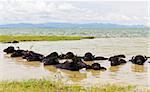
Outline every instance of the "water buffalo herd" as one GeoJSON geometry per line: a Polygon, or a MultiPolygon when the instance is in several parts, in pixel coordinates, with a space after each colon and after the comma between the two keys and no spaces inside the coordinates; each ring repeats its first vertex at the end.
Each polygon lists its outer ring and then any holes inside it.
{"type": "MultiPolygon", "coordinates": [[[[106,70],[106,68],[101,66],[99,63],[94,63],[91,65],[86,64],[85,62],[87,61],[102,60],[106,60],[110,61],[110,65],[113,66],[115,66],[127,63],[126,59],[125,61],[126,56],[122,54],[120,55],[118,55],[112,56],[108,58],[100,56],[96,56],[89,52],[85,53],[85,55],[83,56],[78,56],[71,52],[67,52],[66,54],[61,54],[60,56],[57,52],[53,52],[46,56],[43,55],[38,53],[32,52],[34,51],[23,50],[18,47],[17,51],[13,46],[10,46],[3,50],[3,51],[8,54],[11,54],[11,57],[22,57],[22,58],[27,60],[28,61],[39,61],[43,63],[45,65],[53,65],[58,68],[65,69],[73,71],[77,71],[83,68],[97,70],[106,70]],[[62,63],[60,63],[60,60],[62,60],[65,59],[66,61],[62,63]]],[[[147,57],[142,55],[135,55],[137,56],[133,56],[129,62],[132,62],[134,64],[142,65],[146,62],[148,58],[150,58],[150,57],[147,57]]]]}

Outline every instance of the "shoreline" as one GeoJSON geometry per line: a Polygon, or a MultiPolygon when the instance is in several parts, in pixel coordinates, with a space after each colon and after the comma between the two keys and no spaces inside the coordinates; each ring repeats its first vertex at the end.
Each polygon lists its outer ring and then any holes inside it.
{"type": "Polygon", "coordinates": [[[68,40],[74,40],[89,39],[93,39],[96,37],[90,36],[40,36],[26,35],[16,35],[18,36],[12,35],[0,35],[0,42],[5,43],[13,43],[14,41],[19,42],[34,41],[53,41],[68,40]]]}
{"type": "Polygon", "coordinates": [[[52,35],[48,36],[44,35],[0,35],[0,43],[14,43],[12,42],[16,43],[13,41],[17,41],[17,43],[20,42],[24,42],[39,41],[62,41],[69,40],[67,41],[76,40],[91,39],[99,39],[99,38],[103,39],[107,38],[108,39],[113,39],[117,38],[121,39],[119,38],[124,39],[128,39],[135,38],[139,39],[144,38],[150,39],[150,37],[101,37],[87,36],[69,36],[65,35],[67,36],[56,35],[52,35]]]}

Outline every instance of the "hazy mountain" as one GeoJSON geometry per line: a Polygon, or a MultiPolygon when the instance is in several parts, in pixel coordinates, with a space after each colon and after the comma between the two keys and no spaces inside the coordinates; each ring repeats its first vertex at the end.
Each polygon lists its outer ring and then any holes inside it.
{"type": "Polygon", "coordinates": [[[83,24],[73,23],[49,23],[37,24],[23,23],[20,23],[16,24],[10,24],[0,25],[0,28],[145,28],[145,26],[143,25],[121,25],[117,24],[105,23],[87,23],[83,24]]]}

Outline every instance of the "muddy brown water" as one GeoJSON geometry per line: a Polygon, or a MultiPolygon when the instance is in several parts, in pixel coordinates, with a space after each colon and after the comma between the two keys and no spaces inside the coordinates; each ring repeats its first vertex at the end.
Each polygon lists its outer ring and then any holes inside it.
{"type": "MultiPolygon", "coordinates": [[[[66,70],[58,69],[53,66],[43,66],[43,64],[39,62],[26,62],[28,61],[21,59],[23,58],[11,58],[10,55],[7,55],[1,51],[5,48],[9,46],[15,46],[15,47],[19,46],[21,49],[30,50],[47,55],[52,52],[55,51],[59,53],[59,54],[64,53],[71,51],[78,55],[82,56],[87,52],[91,52],[97,56],[103,56],[108,57],[119,54],[124,54],[127,56],[126,60],[129,60],[132,56],[140,54],[143,55],[150,56],[149,51],[150,39],[148,38],[99,38],[97,39],[91,39],[72,41],[49,41],[25,42],[21,42],[17,44],[4,43],[0,43],[0,81],[4,81],[23,80],[33,79],[46,78],[52,77],[63,79],[65,80],[65,83],[72,84],[91,85],[95,85],[109,83],[114,83],[131,84],[145,86],[149,86],[149,65],[148,61],[143,65],[135,65],[130,62],[127,63],[123,65],[111,67],[110,62],[106,61],[93,61],[100,63],[102,67],[103,66],[107,68],[107,70],[105,71],[101,71],[87,70],[87,71],[83,69],[79,71],[74,71],[76,72],[66,70]]],[[[87,62],[88,64],[92,64],[94,62],[87,62]]]]}

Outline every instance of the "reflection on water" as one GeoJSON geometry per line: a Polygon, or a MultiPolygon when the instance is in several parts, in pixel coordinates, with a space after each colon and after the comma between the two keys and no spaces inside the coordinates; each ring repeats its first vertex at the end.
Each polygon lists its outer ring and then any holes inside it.
{"type": "Polygon", "coordinates": [[[52,72],[57,72],[57,68],[51,65],[49,66],[44,66],[44,68],[52,72]]]}
{"type": "Polygon", "coordinates": [[[67,75],[65,76],[67,76],[73,81],[79,82],[81,80],[85,79],[87,77],[86,74],[81,73],[77,71],[73,71],[63,70],[61,71],[67,75]]]}
{"type": "MultiPolygon", "coordinates": [[[[97,83],[107,83],[111,82],[120,83],[132,84],[141,85],[147,86],[147,82],[148,76],[147,77],[148,67],[148,63],[146,62],[144,66],[139,65],[135,65],[130,62],[127,62],[129,63],[118,66],[110,66],[110,62],[106,61],[107,60],[101,61],[93,61],[99,63],[103,66],[107,68],[107,70],[105,71],[88,70],[76,71],[71,71],[59,69],[53,66],[45,66],[44,67],[42,63],[36,61],[32,62],[28,62],[25,60],[21,58],[10,58],[10,55],[7,55],[2,52],[3,49],[11,45],[16,46],[14,47],[20,46],[20,48],[25,49],[30,49],[36,52],[41,53],[45,55],[47,55],[51,52],[56,51],[60,54],[61,53],[65,53],[69,51],[71,51],[78,55],[83,56],[84,54],[85,53],[89,51],[98,56],[103,56],[107,57],[119,54],[124,54],[127,56],[127,60],[128,60],[134,55],[140,54],[148,56],[148,47],[147,43],[150,41],[145,38],[118,38],[101,38],[97,39],[90,40],[68,41],[57,41],[45,42],[47,41],[39,42],[23,42],[16,44],[6,44],[0,43],[0,79],[1,81],[10,80],[15,80],[30,79],[35,78],[37,79],[50,77],[57,74],[59,71],[59,75],[64,76],[59,78],[68,78],[66,79],[75,83],[97,85],[97,83]],[[32,45],[32,49],[30,48],[32,45]]],[[[90,65],[94,62],[90,61],[92,62],[85,62],[90,65]]]]}
{"type": "Polygon", "coordinates": [[[88,72],[91,72],[91,76],[96,76],[102,74],[102,72],[106,71],[104,70],[100,70],[102,71],[96,70],[88,70],[88,72]]]}
{"type": "Polygon", "coordinates": [[[112,72],[116,72],[119,71],[120,66],[112,66],[108,69],[112,72]]]}
{"type": "Polygon", "coordinates": [[[146,70],[147,70],[145,66],[141,65],[139,65],[133,64],[132,67],[132,71],[134,72],[138,72],[143,73],[141,72],[146,72],[146,70]]]}

